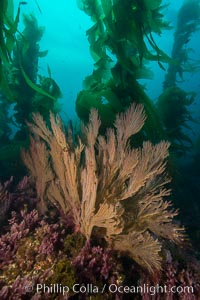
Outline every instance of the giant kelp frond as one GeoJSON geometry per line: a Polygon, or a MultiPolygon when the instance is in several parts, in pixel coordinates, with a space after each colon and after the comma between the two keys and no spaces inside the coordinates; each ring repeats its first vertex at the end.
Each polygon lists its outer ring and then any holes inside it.
{"type": "MultiPolygon", "coordinates": [[[[25,136],[25,120],[29,118],[33,112],[38,111],[47,119],[50,110],[58,113],[58,107],[56,104],[57,99],[62,95],[57,84],[52,78],[46,78],[38,75],[38,68],[39,58],[45,56],[49,51],[40,51],[39,43],[42,37],[44,31],[44,27],[39,26],[36,18],[32,14],[23,16],[24,29],[22,32],[14,31],[12,36],[9,35],[13,42],[12,47],[8,46],[8,42],[5,33],[3,37],[7,47],[7,51],[12,59],[3,60],[4,75],[2,78],[2,82],[0,87],[4,98],[7,103],[14,103],[14,118],[16,123],[20,128],[18,135],[25,136]]],[[[4,19],[3,27],[7,31],[7,26],[4,19]]],[[[20,12],[20,6],[22,2],[19,3],[18,15],[20,12]]]]}
{"type": "Polygon", "coordinates": [[[172,50],[172,58],[173,60],[169,66],[168,71],[166,75],[164,85],[163,83],[164,88],[172,87],[177,84],[178,75],[182,81],[183,79],[183,72],[192,72],[196,69],[199,70],[199,61],[193,62],[190,58],[190,52],[188,52],[192,49],[188,47],[193,34],[200,29],[200,4],[198,0],[185,0],[178,14],[176,29],[174,36],[174,42],[172,50]]]}
{"type": "Polygon", "coordinates": [[[173,61],[169,64],[168,72],[166,73],[165,80],[163,84],[163,92],[159,97],[157,103],[158,112],[161,120],[165,128],[166,136],[171,144],[171,150],[180,156],[191,150],[192,144],[192,139],[184,129],[191,129],[190,122],[197,122],[193,117],[190,107],[194,102],[196,96],[194,92],[188,92],[178,87],[178,82],[184,81],[184,72],[189,72],[192,74],[199,69],[200,66],[198,61],[190,58],[190,51],[192,50],[189,46],[191,37],[196,31],[200,29],[200,4],[198,0],[185,0],[182,5],[178,13],[177,23],[174,35],[174,41],[172,49],[172,57],[173,61]]]}
{"type": "Polygon", "coordinates": [[[22,154],[24,161],[35,180],[38,195],[41,200],[49,201],[56,206],[65,214],[71,214],[76,229],[82,233],[89,240],[94,233],[94,229],[103,229],[103,236],[114,249],[126,252],[138,263],[147,268],[150,272],[161,267],[161,259],[159,255],[162,244],[155,239],[155,235],[180,243],[184,237],[183,229],[173,223],[173,217],[177,215],[177,211],[169,209],[170,203],[162,200],[171,193],[165,186],[169,181],[165,173],[165,160],[168,154],[169,143],[163,141],[156,145],[146,141],[140,149],[131,148],[129,139],[141,130],[145,120],[143,106],[133,104],[126,113],[118,115],[115,122],[115,128],[107,130],[106,136],[99,135],[100,120],[95,109],[91,111],[88,125],[82,125],[82,131],[84,138],[84,144],[79,137],[76,143],[65,135],[60,119],[51,114],[50,121],[52,126],[49,130],[39,113],[33,116],[34,123],[28,125],[34,136],[31,140],[31,147],[29,151],[22,154]]]}
{"type": "Polygon", "coordinates": [[[191,129],[189,122],[196,122],[192,115],[192,111],[190,111],[190,106],[194,103],[195,99],[195,92],[187,92],[176,86],[172,86],[165,89],[158,99],[157,104],[158,111],[161,119],[165,127],[166,134],[168,139],[171,143],[171,149],[177,153],[177,154],[182,155],[187,151],[191,149],[192,145],[192,139],[185,133],[185,129],[191,129]]]}
{"type": "Polygon", "coordinates": [[[101,129],[105,130],[105,127],[111,127],[115,119],[117,113],[125,111],[130,104],[134,102],[143,104],[148,118],[147,123],[143,130],[151,140],[156,141],[155,136],[162,137],[162,128],[155,110],[153,106],[137,80],[143,78],[148,78],[153,75],[144,66],[145,61],[156,61],[163,70],[164,68],[163,63],[168,63],[170,59],[159,47],[156,43],[153,35],[161,33],[162,29],[168,27],[167,23],[163,20],[161,1],[150,1],[146,0],[134,1],[113,1],[97,0],[93,1],[87,0],[78,0],[79,8],[90,16],[94,24],[87,32],[88,39],[90,44],[90,51],[94,61],[94,68],[93,73],[84,80],[84,90],[79,93],[76,102],[76,110],[79,117],[84,121],[88,120],[88,116],[91,108],[94,107],[98,109],[102,122],[101,129]]]}
{"type": "Polygon", "coordinates": [[[20,8],[20,4],[19,4],[17,12],[15,19],[14,20],[13,7],[13,0],[2,0],[0,3],[0,88],[3,92],[8,94],[10,96],[12,95],[11,91],[8,85],[7,81],[5,77],[5,71],[8,67],[11,60],[11,53],[14,47],[15,41],[15,35],[17,31],[18,21],[19,23],[20,8]]]}
{"type": "MultiPolygon", "coordinates": [[[[79,8],[85,12],[91,17],[94,24],[87,32],[91,53],[95,60],[97,69],[107,70],[111,65],[110,63],[114,59],[110,55],[111,53],[115,55],[117,60],[122,64],[125,69],[130,71],[131,69],[135,72],[142,67],[142,61],[144,57],[150,60],[169,62],[170,58],[157,46],[153,38],[152,33],[160,34],[163,28],[168,28],[168,24],[163,19],[161,1],[152,4],[152,1],[129,1],[125,3],[124,1],[115,1],[117,2],[100,0],[93,1],[83,0],[79,0],[78,3],[79,8]],[[145,36],[147,39],[148,45],[146,45],[145,36]],[[152,51],[148,49],[150,47],[152,51]]],[[[98,71],[99,70],[95,70],[92,76],[98,71]]],[[[101,72],[102,80],[103,78],[103,72],[101,72]]]]}

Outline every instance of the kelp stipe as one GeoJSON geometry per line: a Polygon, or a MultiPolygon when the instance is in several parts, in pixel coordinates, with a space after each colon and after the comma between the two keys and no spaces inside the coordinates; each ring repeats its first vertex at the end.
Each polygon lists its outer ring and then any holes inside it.
{"type": "Polygon", "coordinates": [[[15,35],[17,31],[17,27],[19,20],[20,9],[20,5],[19,3],[17,14],[14,20],[13,5],[13,0],[2,0],[0,3],[0,81],[1,89],[5,83],[6,86],[6,81],[4,77],[3,66],[3,64],[6,65],[11,61],[11,51],[13,50],[15,38],[15,35]]]}
{"type": "Polygon", "coordinates": [[[39,58],[42,57],[48,53],[48,51],[40,51],[39,43],[43,35],[44,29],[38,25],[37,19],[32,15],[24,15],[24,23],[25,27],[22,34],[18,35],[14,52],[13,64],[11,66],[11,73],[10,84],[12,87],[14,98],[13,103],[17,103],[13,106],[15,112],[14,117],[21,128],[18,135],[25,130],[26,126],[25,124],[26,120],[29,121],[33,112],[38,111],[47,119],[50,110],[57,112],[56,105],[57,99],[61,96],[60,92],[55,95],[51,94],[55,91],[51,87],[55,80],[48,78],[49,84],[45,84],[44,77],[39,75],[38,66],[39,58]]]}
{"type": "Polygon", "coordinates": [[[198,61],[193,61],[190,57],[190,50],[189,46],[192,35],[200,29],[200,3],[196,0],[186,0],[183,4],[178,13],[176,29],[175,28],[174,41],[172,51],[172,60],[169,64],[168,70],[163,83],[163,92],[158,99],[157,105],[159,114],[166,130],[166,136],[172,144],[172,149],[175,155],[185,155],[187,151],[192,149],[192,138],[184,133],[185,129],[191,129],[190,124],[198,121],[193,118],[190,107],[194,103],[196,95],[194,91],[188,92],[178,86],[180,82],[184,82],[184,72],[193,73],[199,70],[200,66],[198,61]]]}
{"type": "MultiPolygon", "coordinates": [[[[195,108],[194,104],[197,99],[198,102],[197,94],[193,91],[189,91],[184,90],[184,82],[186,78],[186,72],[192,74],[199,70],[200,65],[198,61],[191,58],[190,40],[195,33],[197,34],[200,28],[200,2],[195,0],[189,1],[185,0],[177,16],[177,23],[174,36],[174,43],[172,49],[172,61],[169,66],[163,85],[163,92],[159,97],[157,103],[158,112],[165,128],[166,136],[171,143],[171,147],[172,157],[174,161],[172,172],[174,178],[173,183],[172,195],[174,204],[180,208],[180,217],[188,229],[188,232],[193,244],[194,248],[199,250],[199,217],[200,213],[199,202],[199,176],[197,175],[199,168],[198,149],[195,153],[195,129],[192,127],[199,126],[198,116],[195,118],[193,113],[195,108]]],[[[196,48],[194,52],[200,50],[196,48]]]]}
{"type": "Polygon", "coordinates": [[[193,145],[191,137],[185,133],[185,129],[190,130],[191,128],[189,124],[192,122],[198,122],[192,117],[192,113],[190,107],[193,103],[195,99],[196,94],[193,92],[187,92],[177,86],[173,86],[165,89],[158,99],[157,103],[157,107],[159,115],[164,125],[167,139],[171,142],[171,150],[175,155],[179,157],[184,155],[191,150],[193,145]]]}
{"type": "Polygon", "coordinates": [[[200,4],[198,0],[185,0],[178,14],[176,28],[174,36],[174,41],[172,51],[172,61],[169,65],[168,71],[166,75],[165,80],[163,84],[163,89],[177,85],[177,80],[184,80],[183,75],[184,77],[184,72],[189,72],[193,73],[196,69],[199,70],[199,62],[193,62],[190,58],[190,52],[191,48],[188,47],[193,34],[200,29],[200,4]]]}
{"type": "Polygon", "coordinates": [[[101,116],[103,129],[112,125],[117,113],[122,112],[133,102],[140,103],[144,105],[148,118],[145,126],[143,135],[140,139],[148,138],[155,141],[164,136],[163,129],[155,108],[151,101],[145,93],[143,87],[138,83],[138,79],[150,76],[150,72],[145,67],[145,61],[156,61],[162,67],[162,62],[169,62],[170,58],[157,46],[153,37],[153,33],[160,34],[163,28],[168,28],[168,24],[163,21],[162,8],[160,2],[152,4],[150,1],[130,1],[126,2],[122,1],[102,1],[98,0],[93,2],[84,0],[86,1],[78,1],[79,7],[90,16],[94,24],[87,32],[91,54],[95,62],[93,74],[85,79],[84,84],[84,89],[79,93],[76,103],[76,110],[79,117],[84,120],[88,120],[89,111],[93,107],[97,108],[101,116]]]}
{"type": "MultiPolygon", "coordinates": [[[[44,28],[38,26],[37,19],[31,15],[24,15],[24,29],[22,33],[18,33],[14,38],[14,43],[12,49],[10,51],[11,60],[3,63],[4,75],[8,89],[6,89],[2,82],[1,87],[1,102],[7,110],[6,114],[8,115],[8,110],[12,107],[13,115],[9,118],[5,116],[4,118],[7,123],[0,129],[5,130],[9,126],[9,122],[16,127],[16,134],[11,138],[7,136],[7,141],[4,140],[5,143],[0,145],[0,161],[1,169],[6,171],[0,176],[5,176],[5,178],[10,178],[12,169],[16,173],[12,175],[20,176],[23,169],[20,158],[20,148],[28,144],[26,120],[30,121],[33,112],[40,112],[48,122],[49,112],[51,110],[55,112],[59,112],[58,99],[62,95],[58,86],[51,76],[47,77],[38,74],[38,64],[39,58],[45,56],[48,51],[40,51],[39,42],[43,34],[44,28]]],[[[6,137],[4,132],[0,135],[6,137]]]]}

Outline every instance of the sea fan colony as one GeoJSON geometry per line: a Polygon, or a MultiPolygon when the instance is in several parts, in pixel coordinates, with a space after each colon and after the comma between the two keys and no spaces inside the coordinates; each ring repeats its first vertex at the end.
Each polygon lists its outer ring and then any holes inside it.
{"type": "Polygon", "coordinates": [[[130,138],[140,131],[145,121],[145,116],[142,105],[132,105],[126,112],[117,116],[113,128],[108,129],[105,136],[99,135],[100,121],[96,110],[91,110],[88,125],[81,126],[82,138],[75,139],[70,128],[67,136],[64,131],[61,120],[51,114],[50,119],[51,129],[47,127],[41,115],[37,114],[33,115],[33,123],[28,124],[32,133],[30,149],[22,152],[22,157],[35,182],[37,192],[43,212],[47,207],[49,202],[57,207],[64,214],[72,217],[75,229],[83,234],[89,241],[93,233],[103,236],[111,248],[129,254],[137,263],[146,268],[151,272],[161,269],[161,242],[155,236],[169,239],[178,244],[184,240],[184,229],[173,223],[173,217],[177,215],[177,211],[170,208],[171,203],[163,200],[171,191],[164,186],[170,181],[165,172],[166,158],[168,154],[169,143],[163,141],[155,146],[146,140],[142,147],[137,149],[131,149],[130,138]]]}

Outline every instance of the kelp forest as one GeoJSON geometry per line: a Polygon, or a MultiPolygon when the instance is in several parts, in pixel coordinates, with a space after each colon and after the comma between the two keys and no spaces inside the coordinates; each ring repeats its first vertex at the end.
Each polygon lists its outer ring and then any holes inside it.
{"type": "Polygon", "coordinates": [[[172,1],[148,0],[76,0],[77,8],[91,20],[91,27],[84,33],[87,37],[89,51],[93,61],[93,70],[83,81],[82,90],[77,93],[75,105],[77,124],[62,119],[63,108],[61,103],[67,101],[49,65],[45,76],[39,64],[44,58],[48,60],[48,49],[43,50],[41,43],[45,29],[36,15],[24,13],[26,7],[33,1],[40,13],[44,9],[40,0],[21,1],[1,0],[0,7],[0,299],[34,299],[92,299],[192,300],[200,299],[200,111],[199,91],[184,86],[187,76],[199,77],[200,60],[192,58],[195,51],[199,56],[199,49],[193,49],[191,39],[199,34],[200,24],[200,0],[183,0],[176,17],[176,25],[172,26],[164,15],[172,1]],[[151,65],[156,65],[164,74],[161,92],[156,99],[152,99],[144,82],[155,82],[151,65]],[[158,38],[166,32],[170,33],[173,40],[171,53],[166,52],[158,38]]]}

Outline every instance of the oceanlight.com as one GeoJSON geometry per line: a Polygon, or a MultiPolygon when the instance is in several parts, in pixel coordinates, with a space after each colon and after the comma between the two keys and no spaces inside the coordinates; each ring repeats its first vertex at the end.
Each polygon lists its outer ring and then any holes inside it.
{"type": "Polygon", "coordinates": [[[129,286],[125,286],[113,284],[104,284],[103,287],[99,287],[90,283],[85,285],[81,284],[74,284],[71,288],[67,285],[57,284],[52,284],[48,285],[44,284],[37,284],[35,288],[37,293],[58,294],[66,295],[72,292],[74,293],[87,294],[102,294],[105,292],[123,294],[148,294],[152,296],[158,294],[193,294],[194,290],[192,286],[172,286],[170,287],[166,285],[162,286],[158,284],[154,286],[147,284],[140,285],[136,286],[131,285],[129,286]]]}

